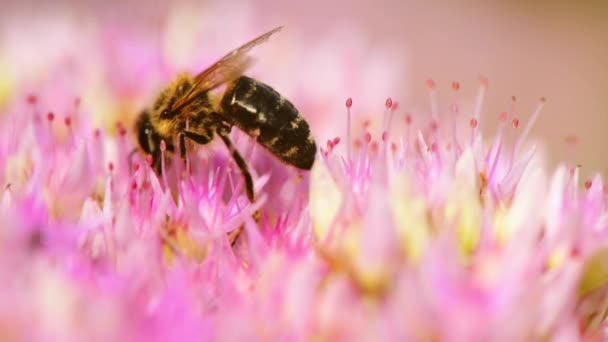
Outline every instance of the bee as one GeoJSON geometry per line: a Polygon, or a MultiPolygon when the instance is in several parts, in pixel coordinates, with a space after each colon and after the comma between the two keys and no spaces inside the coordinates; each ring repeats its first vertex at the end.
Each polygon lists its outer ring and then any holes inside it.
{"type": "Polygon", "coordinates": [[[177,141],[180,157],[185,160],[187,139],[203,146],[210,143],[216,135],[223,141],[244,178],[245,188],[248,199],[253,202],[255,198],[252,178],[247,163],[231,141],[230,136],[231,129],[235,126],[247,134],[283,162],[303,170],[310,170],[314,163],[316,152],[316,145],[307,123],[294,105],[269,86],[243,74],[252,63],[253,59],[248,54],[252,48],[266,41],[282,27],[277,27],[230,52],[214,64],[193,77],[187,74],[181,74],[158,95],[151,109],[144,110],[136,121],[135,128],[139,145],[144,152],[152,156],[153,166],[157,173],[161,173],[161,141],[165,142],[167,151],[173,152],[177,149],[172,142],[177,141]],[[226,86],[220,97],[215,92],[220,86],[226,86]]]}

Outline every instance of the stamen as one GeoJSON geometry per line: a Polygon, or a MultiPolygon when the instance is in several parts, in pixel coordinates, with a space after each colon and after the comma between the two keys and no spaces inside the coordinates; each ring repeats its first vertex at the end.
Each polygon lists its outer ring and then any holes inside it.
{"type": "Polygon", "coordinates": [[[385,107],[386,107],[383,115],[382,128],[382,132],[386,132],[387,131],[388,119],[389,113],[391,110],[393,103],[392,99],[390,97],[386,99],[385,103],[385,107]]]}
{"type": "Polygon", "coordinates": [[[474,118],[473,117],[470,121],[470,126],[473,130],[474,129],[478,127],[478,121],[474,118]]]}
{"type": "Polygon", "coordinates": [[[452,81],[452,88],[454,92],[453,96],[452,105],[451,104],[450,109],[452,116],[452,143],[451,143],[454,147],[454,154],[455,160],[459,158],[461,152],[461,148],[458,141],[458,137],[457,118],[459,113],[458,98],[458,92],[460,88],[460,83],[457,81],[452,81]]]}
{"type": "Polygon", "coordinates": [[[347,130],[346,134],[347,144],[347,156],[349,163],[352,162],[351,147],[351,116],[352,98],[349,97],[346,101],[347,115],[347,130]]]}
{"type": "Polygon", "coordinates": [[[47,119],[51,124],[54,120],[54,118],[55,116],[53,112],[49,112],[47,115],[47,119]]]}
{"type": "Polygon", "coordinates": [[[433,121],[438,121],[438,104],[436,88],[436,84],[434,80],[430,79],[428,80],[427,81],[427,86],[429,89],[429,96],[431,107],[431,116],[433,121]]]}
{"type": "Polygon", "coordinates": [[[485,92],[487,87],[487,80],[484,76],[479,79],[479,88],[477,96],[473,114],[473,118],[475,122],[474,128],[471,124],[472,129],[471,134],[471,146],[475,139],[475,133],[477,128],[480,121],[480,118],[483,101],[485,96],[485,92]]]}
{"type": "Polygon", "coordinates": [[[27,103],[31,105],[35,105],[37,103],[38,99],[37,95],[33,94],[29,94],[26,98],[27,103]]]}
{"type": "Polygon", "coordinates": [[[524,130],[517,141],[514,148],[514,152],[517,153],[517,152],[521,146],[521,145],[528,135],[537,119],[543,107],[546,100],[543,96],[539,101],[534,112],[532,114],[529,121],[524,130]]]}
{"type": "Polygon", "coordinates": [[[586,180],[585,184],[584,185],[587,191],[588,190],[590,189],[592,185],[592,181],[590,180],[586,180]]]}
{"type": "Polygon", "coordinates": [[[138,162],[134,162],[133,167],[133,172],[137,172],[139,170],[140,166],[138,162]]]}
{"type": "Polygon", "coordinates": [[[517,129],[519,125],[519,119],[516,118],[512,120],[512,127],[515,129],[517,129]]]}
{"type": "Polygon", "coordinates": [[[70,138],[70,143],[73,145],[75,141],[75,140],[71,126],[71,118],[70,116],[66,116],[64,119],[64,123],[66,126],[68,130],[69,140],[70,138]]]}
{"type": "Polygon", "coordinates": [[[410,138],[411,132],[412,118],[410,113],[406,113],[405,117],[406,129],[406,135],[405,139],[406,141],[405,158],[409,157],[408,156],[408,152],[410,148],[410,138]]]}

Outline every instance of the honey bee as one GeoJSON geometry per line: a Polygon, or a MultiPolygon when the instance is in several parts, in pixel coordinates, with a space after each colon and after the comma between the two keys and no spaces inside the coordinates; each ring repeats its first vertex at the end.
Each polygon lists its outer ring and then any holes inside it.
{"type": "Polygon", "coordinates": [[[242,75],[254,61],[247,53],[254,47],[266,41],[282,27],[277,27],[232,51],[203,71],[193,77],[187,74],[181,74],[158,95],[151,109],[143,111],[137,120],[135,126],[138,142],[142,151],[152,156],[153,166],[157,173],[161,173],[161,141],[165,142],[166,150],[172,152],[176,149],[173,143],[177,139],[181,158],[186,159],[186,139],[202,145],[210,143],[215,135],[219,136],[230,152],[244,179],[246,194],[251,203],[255,200],[253,181],[247,163],[231,141],[229,134],[233,126],[238,127],[283,162],[304,170],[310,170],[315,160],[316,146],[308,124],[300,114],[294,105],[269,86],[252,78],[242,75]],[[218,96],[214,91],[225,85],[224,93],[218,96]]]}

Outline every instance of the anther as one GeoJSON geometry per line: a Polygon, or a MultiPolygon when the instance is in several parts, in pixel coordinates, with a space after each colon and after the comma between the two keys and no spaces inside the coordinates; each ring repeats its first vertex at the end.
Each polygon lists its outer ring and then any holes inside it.
{"type": "Polygon", "coordinates": [[[37,103],[38,99],[36,95],[34,94],[29,94],[26,99],[27,103],[31,105],[33,105],[37,103]]]}
{"type": "Polygon", "coordinates": [[[390,97],[386,99],[385,104],[386,108],[389,109],[393,106],[393,102],[391,98],[390,97]]]}
{"type": "Polygon", "coordinates": [[[519,119],[513,119],[512,122],[512,127],[514,128],[518,128],[519,124],[519,119]]]}
{"type": "Polygon", "coordinates": [[[478,121],[474,118],[470,120],[470,127],[474,129],[477,128],[478,124],[478,121]]]}
{"type": "Polygon", "coordinates": [[[138,162],[134,162],[133,167],[133,171],[136,172],[138,171],[140,166],[138,162]]]}
{"type": "Polygon", "coordinates": [[[458,91],[460,89],[460,85],[458,81],[453,81],[452,84],[452,88],[454,91],[458,91]]]}
{"type": "Polygon", "coordinates": [[[51,122],[54,120],[54,114],[53,112],[49,112],[47,115],[47,119],[50,123],[51,122]]]}
{"type": "Polygon", "coordinates": [[[589,190],[590,189],[592,185],[592,181],[590,180],[586,180],[585,184],[584,185],[587,190],[589,190]]]}
{"type": "Polygon", "coordinates": [[[508,113],[506,112],[501,112],[499,116],[499,118],[500,122],[505,123],[508,119],[508,113]]]}
{"type": "Polygon", "coordinates": [[[345,105],[346,105],[347,108],[351,108],[352,106],[352,98],[349,97],[346,101],[345,105]]]}
{"type": "Polygon", "coordinates": [[[71,120],[70,116],[66,116],[68,117],[65,117],[64,121],[65,125],[69,127],[71,124],[71,120]]]}

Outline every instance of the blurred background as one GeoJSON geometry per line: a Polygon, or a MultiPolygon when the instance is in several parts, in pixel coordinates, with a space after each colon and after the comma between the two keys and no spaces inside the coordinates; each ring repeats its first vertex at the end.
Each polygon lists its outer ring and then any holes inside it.
{"type": "Polygon", "coordinates": [[[499,113],[507,109],[511,96],[517,96],[516,117],[525,123],[539,98],[545,95],[547,103],[531,135],[544,143],[550,168],[563,159],[582,165],[582,177],[589,177],[596,171],[606,175],[608,156],[603,149],[608,145],[608,1],[336,1],[171,1],[130,1],[3,1],[0,16],[0,109],[5,112],[31,93],[51,94],[41,100],[60,113],[66,105],[59,98],[81,97],[83,109],[96,117],[97,124],[111,127],[117,120],[129,121],[177,71],[199,71],[236,46],[278,25],[286,28],[269,43],[254,50],[258,62],[250,73],[274,87],[293,102],[311,122],[315,134],[321,141],[344,133],[344,99],[352,96],[354,114],[359,121],[381,114],[387,96],[399,102],[399,117],[407,110],[420,122],[428,119],[429,108],[426,81],[430,77],[437,82],[443,118],[452,98],[450,85],[453,80],[460,80],[463,116],[471,112],[479,76],[490,79],[481,124],[484,130],[494,132],[499,113]]]}

